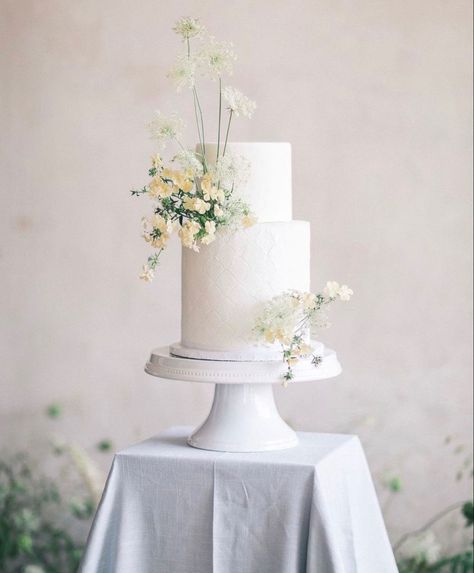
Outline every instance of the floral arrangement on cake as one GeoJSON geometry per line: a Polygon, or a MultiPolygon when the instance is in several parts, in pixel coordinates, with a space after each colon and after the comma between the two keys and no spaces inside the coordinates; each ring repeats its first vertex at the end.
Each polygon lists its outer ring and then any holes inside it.
{"type": "Polygon", "coordinates": [[[321,294],[293,290],[287,291],[274,297],[264,305],[262,312],[256,319],[254,329],[257,341],[272,344],[276,342],[280,343],[282,348],[282,357],[287,366],[287,370],[284,375],[284,386],[294,377],[293,367],[301,359],[307,359],[312,356],[312,363],[317,367],[322,361],[322,357],[315,354],[310,342],[310,333],[316,329],[330,327],[325,309],[336,300],[349,301],[354,292],[346,285],[341,286],[336,281],[329,281],[321,294]]]}
{"type": "Polygon", "coordinates": [[[178,56],[176,64],[168,74],[178,91],[188,90],[192,97],[199,144],[197,151],[186,148],[181,139],[184,123],[175,113],[165,116],[158,110],[149,125],[150,135],[158,144],[161,151],[152,157],[148,183],[140,189],[131,191],[133,196],[145,195],[154,203],[151,216],[142,218],[144,239],[155,251],[148,259],[139,277],[148,282],[152,280],[161,255],[173,233],[177,232],[184,247],[199,251],[200,245],[206,245],[214,241],[216,231],[224,227],[231,228],[248,227],[256,222],[248,204],[235,197],[235,190],[247,180],[250,165],[244,158],[227,152],[227,145],[233,118],[241,116],[250,118],[257,105],[237,89],[229,85],[223,86],[223,78],[232,74],[233,64],[236,59],[231,43],[218,41],[209,34],[196,18],[183,18],[177,22],[173,29],[182,39],[185,51],[178,56]],[[203,111],[198,93],[198,81],[205,78],[217,83],[217,121],[218,119],[216,159],[210,165],[206,159],[205,126],[203,111]],[[169,143],[177,148],[167,165],[160,154],[169,143]]]}

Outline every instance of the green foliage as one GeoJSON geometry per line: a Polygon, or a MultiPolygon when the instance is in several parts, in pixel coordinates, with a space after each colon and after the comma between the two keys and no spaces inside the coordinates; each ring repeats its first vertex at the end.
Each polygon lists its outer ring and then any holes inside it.
{"type": "Polygon", "coordinates": [[[88,519],[94,511],[94,503],[89,500],[71,502],[69,509],[63,501],[58,488],[52,480],[37,476],[33,470],[31,462],[24,456],[17,456],[8,463],[0,460],[0,572],[5,573],[22,573],[27,569],[53,573],[72,573],[77,570],[84,545],[75,539],[71,531],[76,520],[88,519]]]}
{"type": "Polygon", "coordinates": [[[400,477],[396,476],[391,478],[387,481],[387,486],[391,492],[395,493],[399,493],[402,489],[402,483],[400,477]]]}
{"type": "Polygon", "coordinates": [[[111,451],[112,448],[112,444],[111,440],[106,439],[102,439],[97,445],[97,449],[102,452],[107,452],[111,451]]]}
{"type": "MultiPolygon", "coordinates": [[[[440,559],[433,563],[428,563],[424,557],[415,557],[398,563],[399,573],[474,573],[474,552],[468,551],[440,559]]],[[[473,504],[471,501],[466,503],[462,506],[461,513],[465,518],[467,527],[473,525],[473,504]]]]}
{"type": "Polygon", "coordinates": [[[474,558],[472,552],[466,552],[447,558],[442,559],[431,565],[427,564],[424,560],[421,561],[414,559],[399,564],[399,573],[474,573],[474,558]]]}
{"type": "Polygon", "coordinates": [[[51,418],[59,418],[62,412],[61,406],[55,403],[53,403],[48,406],[46,410],[46,414],[51,418]]]}
{"type": "Polygon", "coordinates": [[[473,525],[474,521],[474,505],[472,501],[468,501],[470,502],[465,503],[462,509],[462,513],[466,520],[466,527],[473,525]]]}

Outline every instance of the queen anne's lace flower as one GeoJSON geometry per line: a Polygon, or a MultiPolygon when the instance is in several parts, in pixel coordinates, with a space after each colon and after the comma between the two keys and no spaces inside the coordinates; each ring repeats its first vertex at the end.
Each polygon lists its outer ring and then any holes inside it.
{"type": "Polygon", "coordinates": [[[184,17],[177,21],[173,29],[176,33],[182,37],[183,41],[189,40],[190,38],[200,36],[204,32],[205,28],[196,18],[184,17]]]}
{"type": "Polygon", "coordinates": [[[187,151],[182,151],[176,155],[172,160],[175,161],[180,165],[183,170],[189,173],[194,177],[198,177],[202,176],[203,172],[203,165],[199,159],[193,151],[185,150],[187,151]]]}
{"type": "Polygon", "coordinates": [[[158,141],[161,146],[165,148],[167,140],[176,139],[180,137],[182,129],[184,128],[184,121],[175,114],[172,114],[166,117],[160,111],[156,111],[154,119],[149,124],[150,133],[152,138],[158,141]]]}
{"type": "Polygon", "coordinates": [[[250,119],[256,108],[256,103],[250,99],[241,92],[235,88],[230,86],[222,88],[222,96],[227,104],[229,110],[233,112],[237,117],[241,115],[250,119]]]}
{"type": "Polygon", "coordinates": [[[193,88],[195,81],[195,76],[197,65],[196,58],[190,57],[185,55],[178,58],[176,63],[166,76],[175,84],[178,93],[184,88],[193,88]]]}
{"type": "Polygon", "coordinates": [[[199,59],[202,63],[204,68],[204,72],[212,78],[217,79],[226,74],[231,75],[233,70],[233,63],[236,59],[236,56],[233,50],[233,44],[229,42],[218,42],[211,36],[208,43],[199,53],[199,59]]]}
{"type": "Polygon", "coordinates": [[[221,186],[227,189],[237,189],[247,182],[250,174],[250,163],[245,157],[228,152],[226,155],[220,157],[216,165],[212,168],[213,170],[212,174],[214,180],[219,181],[221,186]]]}

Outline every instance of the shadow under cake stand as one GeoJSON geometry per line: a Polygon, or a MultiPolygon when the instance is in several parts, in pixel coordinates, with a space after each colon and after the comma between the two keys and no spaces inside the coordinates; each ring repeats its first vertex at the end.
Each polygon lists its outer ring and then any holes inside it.
{"type": "MultiPolygon", "coordinates": [[[[297,435],[280,416],[274,400],[273,385],[282,383],[286,367],[282,361],[255,361],[249,362],[199,359],[179,357],[170,352],[170,346],[153,350],[145,368],[148,374],[161,378],[197,383],[215,383],[215,389],[212,407],[205,421],[192,432],[188,439],[188,444],[192,447],[209,450],[231,452],[253,452],[284,449],[296,446],[298,442],[297,435]]],[[[320,343],[315,343],[322,360],[317,367],[308,360],[302,360],[293,367],[294,377],[289,384],[327,379],[337,376],[342,370],[334,351],[326,348],[320,343]]]]}

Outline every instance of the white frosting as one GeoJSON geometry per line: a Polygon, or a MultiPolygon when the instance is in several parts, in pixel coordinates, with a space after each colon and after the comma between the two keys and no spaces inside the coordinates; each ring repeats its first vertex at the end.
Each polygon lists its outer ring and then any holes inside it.
{"type": "MultiPolygon", "coordinates": [[[[292,217],[292,185],[291,162],[291,144],[276,142],[266,143],[251,142],[249,143],[228,143],[226,152],[238,156],[242,156],[250,162],[250,175],[247,183],[237,188],[233,196],[241,198],[249,204],[252,211],[260,222],[279,221],[290,221],[292,217]]],[[[206,143],[206,161],[210,164],[214,164],[216,159],[217,143],[206,143]]]]}
{"type": "Polygon", "coordinates": [[[308,222],[299,221],[259,223],[250,228],[234,232],[219,233],[214,242],[201,248],[199,253],[183,247],[182,270],[182,343],[174,348],[174,354],[193,357],[198,350],[200,358],[232,360],[281,359],[281,353],[275,354],[276,345],[267,349],[255,345],[252,332],[255,320],[264,303],[273,297],[289,289],[308,291],[310,283],[310,228],[308,222]]]}

